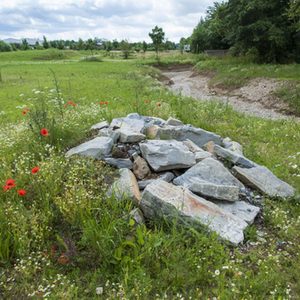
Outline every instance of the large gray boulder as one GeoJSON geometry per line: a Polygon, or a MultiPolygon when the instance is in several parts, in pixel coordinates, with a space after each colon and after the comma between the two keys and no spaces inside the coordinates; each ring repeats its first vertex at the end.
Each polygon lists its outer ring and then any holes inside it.
{"type": "Polygon", "coordinates": [[[231,203],[222,201],[213,202],[224,210],[238,217],[243,220],[249,224],[252,224],[260,211],[260,208],[256,206],[250,204],[244,201],[238,201],[231,203]]]}
{"type": "Polygon", "coordinates": [[[198,146],[201,147],[208,142],[212,141],[216,144],[221,144],[222,140],[220,136],[214,133],[198,128],[196,128],[190,125],[176,126],[169,126],[165,125],[164,127],[160,127],[152,129],[152,136],[155,132],[154,138],[164,140],[169,140],[171,139],[179,141],[191,140],[193,142],[198,146]]]}
{"type": "Polygon", "coordinates": [[[141,197],[140,191],[138,185],[136,178],[132,172],[128,169],[124,168],[126,169],[119,169],[119,172],[120,176],[113,184],[110,189],[108,193],[108,195],[113,195],[119,200],[123,200],[124,198],[128,198],[132,200],[137,205],[139,204],[141,197]]]}
{"type": "Polygon", "coordinates": [[[254,188],[267,195],[271,197],[277,197],[284,198],[293,197],[295,194],[295,189],[285,182],[276,177],[270,170],[265,167],[261,166],[257,166],[249,169],[245,168],[237,167],[237,166],[232,169],[235,173],[237,178],[241,180],[244,184],[250,187],[254,188]]]}
{"type": "Polygon", "coordinates": [[[182,175],[174,179],[174,184],[179,185],[185,186],[193,192],[202,196],[220,200],[233,201],[237,201],[239,198],[239,193],[240,189],[244,187],[242,183],[237,180],[220,162],[212,158],[206,158],[192,167],[188,170],[182,175]]]}
{"type": "Polygon", "coordinates": [[[218,145],[214,145],[214,154],[219,157],[225,160],[230,162],[235,165],[241,166],[245,168],[251,168],[255,166],[255,163],[248,159],[242,155],[235,151],[235,152],[228,149],[226,149],[218,145]]]}
{"type": "Polygon", "coordinates": [[[113,146],[113,140],[109,137],[97,137],[92,140],[86,142],[75,147],[71,149],[66,153],[66,157],[69,157],[76,154],[79,155],[93,158],[98,159],[103,159],[104,157],[109,155],[113,146]]]}
{"type": "Polygon", "coordinates": [[[236,245],[242,242],[244,238],[243,230],[247,227],[247,223],[241,219],[223,210],[213,203],[197,196],[184,187],[178,187],[160,180],[156,180],[156,181],[147,186],[143,193],[142,198],[140,203],[140,207],[145,217],[149,219],[156,220],[164,219],[171,220],[177,219],[179,223],[198,228],[204,225],[206,227],[210,230],[216,232],[221,238],[230,242],[235,245],[236,245]]]}
{"type": "Polygon", "coordinates": [[[188,168],[196,163],[195,159],[195,155],[181,142],[173,140],[167,140],[169,141],[161,140],[150,140],[146,142],[139,144],[142,155],[146,160],[152,169],[157,172],[176,169],[188,168]]]}

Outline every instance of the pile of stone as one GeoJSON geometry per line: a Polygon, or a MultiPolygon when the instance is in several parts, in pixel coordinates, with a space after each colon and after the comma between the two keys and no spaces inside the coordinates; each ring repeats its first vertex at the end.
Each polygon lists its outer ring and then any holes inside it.
{"type": "Polygon", "coordinates": [[[259,206],[253,205],[253,200],[260,200],[262,194],[271,197],[289,198],[293,196],[295,191],[291,186],[279,179],[268,169],[255,163],[244,156],[242,146],[229,138],[222,138],[217,134],[185,124],[178,120],[170,117],[167,121],[159,118],[142,116],[134,112],[126,117],[113,119],[111,123],[104,121],[94,125],[91,129],[97,132],[97,137],[74,148],[69,150],[66,155],[70,156],[76,154],[102,160],[119,169],[120,176],[109,190],[118,199],[131,198],[142,213],[136,218],[155,220],[177,218],[179,224],[208,229],[215,232],[223,239],[236,245],[243,241],[245,228],[254,221],[260,210],[259,206]]]}

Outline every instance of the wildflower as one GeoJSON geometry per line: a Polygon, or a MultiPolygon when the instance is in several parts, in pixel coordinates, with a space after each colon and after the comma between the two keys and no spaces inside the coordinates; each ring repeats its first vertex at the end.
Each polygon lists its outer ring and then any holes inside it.
{"type": "Polygon", "coordinates": [[[65,104],[65,107],[69,105],[70,106],[71,106],[75,107],[77,104],[70,100],[65,104]]]}
{"type": "Polygon", "coordinates": [[[3,191],[5,192],[13,188],[13,186],[10,186],[6,185],[4,186],[3,187],[3,191]]]}
{"type": "Polygon", "coordinates": [[[35,173],[39,172],[40,168],[37,166],[33,168],[32,167],[31,173],[33,174],[37,174],[35,173]]]}
{"type": "Polygon", "coordinates": [[[65,265],[69,263],[70,261],[67,255],[63,253],[62,253],[58,259],[57,260],[59,264],[65,265]]]}
{"type": "Polygon", "coordinates": [[[22,110],[22,114],[25,115],[30,111],[29,108],[25,108],[22,110]]]}
{"type": "Polygon", "coordinates": [[[17,191],[18,195],[23,197],[24,196],[26,195],[26,190],[22,189],[21,189],[17,191]]]}
{"type": "Polygon", "coordinates": [[[162,103],[158,102],[155,104],[159,107],[162,105],[160,104],[162,103]]]}
{"type": "Polygon", "coordinates": [[[103,287],[97,287],[96,290],[96,294],[98,295],[102,295],[103,293],[103,287]]]}
{"type": "Polygon", "coordinates": [[[104,104],[107,105],[108,105],[108,101],[105,101],[104,104]]]}
{"type": "Polygon", "coordinates": [[[144,100],[145,105],[146,104],[150,103],[150,100],[144,100]]]}
{"type": "Polygon", "coordinates": [[[215,275],[218,276],[220,275],[220,271],[219,270],[215,270],[215,275]]]}
{"type": "Polygon", "coordinates": [[[48,136],[49,135],[49,131],[45,128],[43,128],[40,130],[40,134],[43,136],[48,136]]]}
{"type": "Polygon", "coordinates": [[[13,179],[7,179],[6,181],[6,185],[9,186],[15,186],[15,180],[13,179]]]}

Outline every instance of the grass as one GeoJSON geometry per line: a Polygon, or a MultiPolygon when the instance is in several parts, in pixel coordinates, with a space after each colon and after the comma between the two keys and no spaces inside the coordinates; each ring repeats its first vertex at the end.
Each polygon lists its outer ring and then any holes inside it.
{"type": "MultiPolygon", "coordinates": [[[[266,198],[260,221],[247,230],[247,244],[237,248],[233,248],[219,241],[214,234],[209,235],[189,229],[179,229],[175,224],[135,225],[129,214],[132,208],[130,201],[118,202],[106,196],[106,190],[115,175],[113,170],[101,162],[80,158],[65,159],[64,150],[89,137],[89,127],[103,119],[107,120],[136,111],[142,114],[167,118],[172,115],[183,121],[234,139],[243,145],[246,156],[271,169],[275,174],[295,187],[300,193],[300,143],[300,124],[289,121],[273,121],[244,116],[223,105],[196,101],[173,95],[159,86],[149,75],[155,71],[146,65],[154,58],[149,57],[122,61],[84,62],[74,61],[45,61],[38,64],[32,58],[36,54],[25,52],[22,59],[10,57],[11,61],[0,58],[3,78],[0,91],[1,111],[0,148],[0,181],[3,185],[8,178],[16,178],[17,188],[26,188],[27,194],[21,198],[14,189],[7,192],[0,192],[0,297],[6,299],[40,298],[57,299],[183,299],[206,299],[216,297],[220,299],[280,299],[297,298],[300,293],[300,257],[299,253],[300,207],[298,197],[286,202],[266,198]],[[40,137],[39,127],[47,127],[50,132],[50,137],[40,137]],[[55,86],[50,68],[54,72],[59,84],[59,92],[55,86]],[[40,170],[36,175],[30,172],[33,166],[39,166],[40,170]],[[70,99],[75,102],[76,106],[63,106],[70,99]],[[21,114],[23,106],[31,109],[25,115],[21,114]],[[108,101],[108,105],[99,105],[102,100],[108,101]]],[[[183,57],[162,57],[163,63],[171,63],[183,57]]]]}

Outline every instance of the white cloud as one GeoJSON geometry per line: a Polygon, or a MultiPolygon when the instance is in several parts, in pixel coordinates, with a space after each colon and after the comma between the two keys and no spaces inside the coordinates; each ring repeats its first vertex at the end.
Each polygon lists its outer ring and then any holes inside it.
{"type": "Polygon", "coordinates": [[[142,0],[138,1],[134,0],[34,0],[1,0],[0,13],[0,39],[9,37],[18,38],[24,37],[37,38],[41,38],[44,34],[50,39],[77,39],[80,37],[84,39],[97,36],[97,37],[111,39],[117,38],[119,40],[126,38],[132,41],[150,40],[148,34],[155,25],[162,27],[166,33],[166,37],[170,40],[177,41],[183,36],[189,36],[201,17],[205,15],[206,9],[213,4],[214,0],[167,0],[163,1],[155,0],[142,0]]]}

